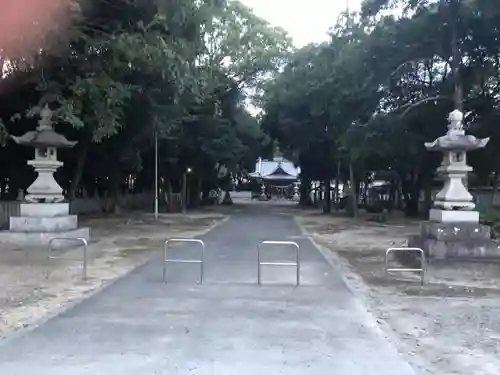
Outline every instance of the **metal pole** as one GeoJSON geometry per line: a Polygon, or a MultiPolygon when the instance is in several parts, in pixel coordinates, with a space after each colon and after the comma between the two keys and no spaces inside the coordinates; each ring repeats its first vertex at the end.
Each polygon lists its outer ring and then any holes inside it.
{"type": "Polygon", "coordinates": [[[296,247],[297,251],[296,252],[296,286],[298,287],[300,284],[300,249],[298,245],[296,247]]]}
{"type": "Polygon", "coordinates": [[[83,271],[82,269],[83,275],[83,279],[86,280],[87,280],[88,274],[87,270],[88,256],[88,245],[87,240],[82,238],[81,240],[83,243],[84,244],[83,249],[83,271]]]}
{"type": "Polygon", "coordinates": [[[204,265],[205,259],[205,245],[202,241],[201,244],[202,248],[201,257],[201,261],[200,268],[201,266],[200,273],[200,284],[202,284],[204,279],[205,269],[204,265]]]}
{"type": "Polygon", "coordinates": [[[186,213],[187,209],[186,204],[187,206],[187,175],[186,170],[183,175],[183,188],[182,195],[183,193],[182,204],[182,210],[184,214],[186,213]]]}
{"type": "Polygon", "coordinates": [[[163,270],[162,268],[163,274],[163,282],[166,282],[166,276],[167,258],[168,240],[164,242],[164,249],[163,266],[163,270]]]}
{"type": "Polygon", "coordinates": [[[155,131],[155,197],[154,214],[155,220],[158,220],[158,169],[158,135],[156,129],[155,131]]]}
{"type": "Polygon", "coordinates": [[[257,257],[258,267],[258,284],[260,287],[261,283],[261,264],[260,255],[261,245],[263,244],[259,244],[258,247],[257,257]]]}

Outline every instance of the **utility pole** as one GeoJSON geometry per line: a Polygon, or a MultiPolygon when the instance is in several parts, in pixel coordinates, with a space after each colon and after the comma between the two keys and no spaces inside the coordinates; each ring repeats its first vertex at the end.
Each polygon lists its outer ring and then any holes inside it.
{"type": "Polygon", "coordinates": [[[191,174],[192,169],[188,167],[184,172],[183,176],[182,187],[182,193],[183,197],[182,202],[182,211],[185,215],[187,211],[188,197],[187,177],[187,176],[190,172],[191,174]]]}
{"type": "Polygon", "coordinates": [[[154,136],[155,148],[155,152],[154,150],[155,158],[155,195],[154,214],[155,220],[158,220],[158,213],[159,209],[158,202],[159,199],[158,194],[159,196],[158,187],[158,137],[158,133],[156,129],[155,130],[154,136]]]}
{"type": "Polygon", "coordinates": [[[182,213],[185,214],[186,214],[187,210],[187,171],[184,171],[182,185],[182,196],[183,194],[182,201],[182,213]]]}

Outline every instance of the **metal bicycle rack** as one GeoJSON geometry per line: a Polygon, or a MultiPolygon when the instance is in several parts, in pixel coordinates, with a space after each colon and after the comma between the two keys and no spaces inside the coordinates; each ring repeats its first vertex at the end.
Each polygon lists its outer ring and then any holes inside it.
{"type": "Polygon", "coordinates": [[[174,238],[165,241],[164,246],[163,272],[163,281],[166,282],[167,263],[193,263],[200,264],[200,276],[199,283],[202,284],[204,276],[204,267],[205,249],[205,245],[203,241],[198,239],[190,239],[174,238]],[[197,243],[201,245],[201,256],[199,260],[179,259],[167,259],[168,244],[173,242],[180,242],[193,243],[197,243]]]}
{"type": "MultiPolygon", "coordinates": [[[[51,260],[65,260],[81,261],[83,262],[82,269],[82,277],[85,281],[87,278],[87,274],[88,252],[88,243],[86,239],[78,237],[78,238],[53,237],[52,237],[48,241],[48,255],[47,253],[49,264],[51,260]],[[53,245],[52,247],[53,241],[69,241],[78,242],[83,244],[83,259],[78,259],[70,258],[72,259],[61,257],[56,257],[52,256],[53,245]]],[[[50,265],[47,270],[46,278],[48,279],[50,275],[50,265]]]]}
{"type": "Polygon", "coordinates": [[[261,280],[261,265],[282,266],[291,266],[296,267],[296,286],[300,286],[300,250],[299,246],[296,242],[288,241],[262,241],[258,246],[258,285],[262,285],[261,280]],[[296,249],[296,262],[261,262],[261,248],[265,245],[283,245],[294,246],[296,249]]]}
{"type": "Polygon", "coordinates": [[[421,248],[409,247],[404,247],[400,248],[390,248],[386,251],[385,260],[385,268],[387,275],[391,272],[420,272],[421,278],[421,285],[424,285],[424,280],[426,260],[425,252],[421,248]],[[391,252],[395,252],[397,251],[418,251],[422,257],[420,257],[421,263],[421,268],[388,268],[388,256],[391,252]]]}

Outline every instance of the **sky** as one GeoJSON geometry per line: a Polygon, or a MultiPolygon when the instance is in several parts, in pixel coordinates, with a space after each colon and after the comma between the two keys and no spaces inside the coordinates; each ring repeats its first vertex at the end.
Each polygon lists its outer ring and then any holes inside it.
{"type": "Polygon", "coordinates": [[[351,11],[359,10],[361,0],[256,0],[239,0],[254,10],[255,14],[271,23],[272,25],[281,27],[288,31],[294,42],[297,47],[301,47],[312,42],[321,42],[327,40],[328,36],[327,33],[330,27],[334,25],[339,14],[346,9],[347,3],[351,11]]]}

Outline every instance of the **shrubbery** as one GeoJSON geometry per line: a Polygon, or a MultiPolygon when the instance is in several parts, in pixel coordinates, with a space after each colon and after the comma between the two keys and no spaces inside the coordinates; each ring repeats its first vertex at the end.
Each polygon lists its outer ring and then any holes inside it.
{"type": "Polygon", "coordinates": [[[500,238],[500,211],[496,209],[489,209],[482,211],[480,217],[480,222],[481,224],[490,226],[491,230],[491,234],[494,239],[500,238]]]}

